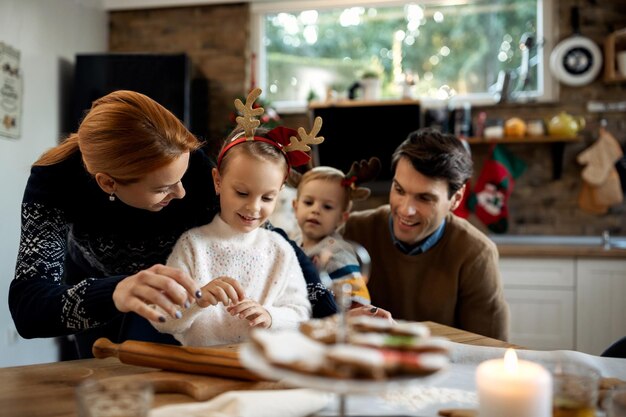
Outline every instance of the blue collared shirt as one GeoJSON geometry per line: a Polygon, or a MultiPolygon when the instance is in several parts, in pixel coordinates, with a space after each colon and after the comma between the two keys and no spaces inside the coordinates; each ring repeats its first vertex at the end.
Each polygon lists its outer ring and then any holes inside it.
{"type": "Polygon", "coordinates": [[[434,246],[442,237],[444,233],[445,229],[446,221],[444,217],[444,219],[439,227],[429,236],[415,246],[409,246],[402,242],[396,238],[393,232],[393,223],[392,218],[393,217],[389,216],[389,223],[390,233],[392,237],[393,244],[403,253],[409,255],[417,255],[425,252],[434,246]]]}

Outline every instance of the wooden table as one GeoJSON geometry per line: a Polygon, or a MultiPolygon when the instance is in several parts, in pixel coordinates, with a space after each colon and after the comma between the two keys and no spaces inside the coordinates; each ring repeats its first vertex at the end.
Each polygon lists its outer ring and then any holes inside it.
{"type": "MultiPolygon", "coordinates": [[[[155,369],[123,364],[115,357],[105,359],[89,359],[16,367],[0,368],[0,416],[17,417],[63,417],[76,416],[74,390],[79,383],[88,378],[98,379],[146,374],[156,374],[155,369]]],[[[431,322],[426,322],[434,335],[446,337],[453,341],[466,344],[496,347],[519,347],[501,341],[431,322]]],[[[253,382],[196,375],[189,375],[189,380],[200,379],[210,386],[215,395],[231,390],[254,389],[270,389],[279,387],[280,383],[270,382],[253,382]]],[[[190,398],[184,394],[158,393],[155,397],[155,406],[177,403],[189,402],[190,398]]]]}

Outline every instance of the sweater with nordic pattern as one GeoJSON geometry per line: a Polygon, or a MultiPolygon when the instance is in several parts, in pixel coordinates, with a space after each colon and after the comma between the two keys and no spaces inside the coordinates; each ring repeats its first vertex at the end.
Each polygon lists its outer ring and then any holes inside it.
{"type": "MultiPolygon", "coordinates": [[[[18,332],[24,338],[47,337],[75,334],[79,337],[90,333],[89,341],[102,336],[117,340],[124,315],[115,308],[112,297],[115,287],[123,278],[158,263],[165,263],[177,239],[187,230],[210,222],[218,209],[211,174],[214,162],[202,149],[192,153],[188,169],[181,181],[186,191],[184,199],[173,200],[163,211],[155,212],[131,207],[118,200],[111,202],[83,166],[81,154],[77,152],[62,162],[49,166],[33,166],[23,197],[21,212],[21,235],[14,278],[9,288],[9,308],[18,332]]],[[[321,317],[337,312],[331,293],[321,291],[322,286],[317,275],[304,254],[300,252],[299,259],[309,286],[309,296],[315,298],[314,314],[321,317]]]]}

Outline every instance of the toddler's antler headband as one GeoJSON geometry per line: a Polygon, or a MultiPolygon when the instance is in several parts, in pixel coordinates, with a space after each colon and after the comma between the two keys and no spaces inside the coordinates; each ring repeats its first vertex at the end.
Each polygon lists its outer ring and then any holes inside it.
{"type": "Polygon", "coordinates": [[[370,181],[376,178],[381,169],[381,164],[379,159],[375,157],[371,157],[368,161],[364,160],[353,162],[349,171],[341,182],[341,185],[350,188],[350,193],[351,199],[360,200],[367,198],[371,192],[368,188],[363,187],[359,187],[359,184],[370,181]]]}
{"type": "Polygon", "coordinates": [[[306,152],[311,151],[310,144],[319,144],[324,141],[324,137],[316,137],[320,130],[322,125],[322,118],[316,117],[310,133],[308,133],[301,127],[297,130],[287,128],[280,126],[273,129],[266,133],[269,138],[255,136],[255,130],[260,124],[258,117],[264,113],[264,107],[253,108],[254,101],[261,95],[261,88],[256,88],[247,95],[245,106],[240,99],[235,99],[235,106],[241,115],[236,117],[237,127],[243,128],[243,133],[234,137],[221,151],[218,157],[217,166],[219,167],[226,152],[233,147],[241,143],[248,141],[261,141],[272,145],[279,149],[285,157],[289,167],[301,166],[309,162],[311,158],[306,152]]]}

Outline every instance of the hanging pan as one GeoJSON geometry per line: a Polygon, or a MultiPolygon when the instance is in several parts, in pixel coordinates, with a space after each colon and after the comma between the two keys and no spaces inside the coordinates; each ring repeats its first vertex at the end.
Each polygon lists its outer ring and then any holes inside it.
{"type": "Polygon", "coordinates": [[[550,58],[550,69],[554,76],[561,82],[567,85],[574,86],[582,86],[590,83],[596,78],[602,66],[602,54],[598,46],[589,38],[582,36],[579,30],[579,11],[578,7],[572,7],[571,12],[571,22],[573,34],[557,44],[551,53],[550,58]]]}

